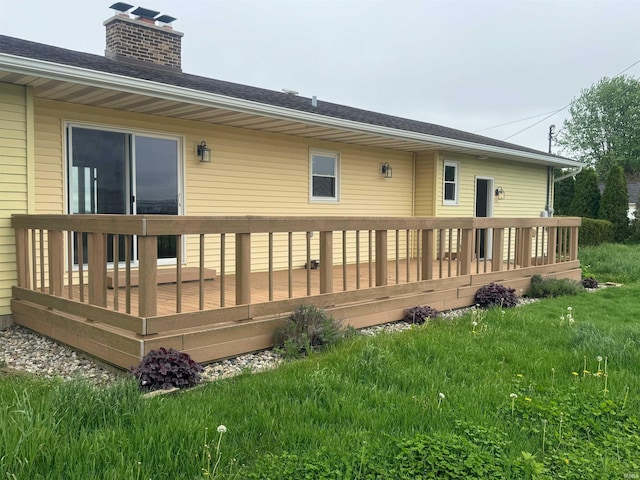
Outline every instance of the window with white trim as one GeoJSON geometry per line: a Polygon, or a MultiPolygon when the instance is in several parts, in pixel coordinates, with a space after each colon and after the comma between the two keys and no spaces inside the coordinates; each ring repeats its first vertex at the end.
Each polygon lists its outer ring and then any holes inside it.
{"type": "Polygon", "coordinates": [[[316,202],[337,202],[339,199],[339,154],[335,152],[321,151],[310,151],[310,200],[316,202]]]}
{"type": "Polygon", "coordinates": [[[443,204],[448,205],[454,205],[458,204],[458,199],[459,183],[458,179],[459,169],[459,162],[445,161],[443,171],[443,204]]]}

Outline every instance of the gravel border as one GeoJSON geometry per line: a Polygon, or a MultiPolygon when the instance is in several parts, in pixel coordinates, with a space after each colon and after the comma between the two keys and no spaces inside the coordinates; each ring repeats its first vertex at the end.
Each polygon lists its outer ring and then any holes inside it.
{"type": "MultiPolygon", "coordinates": [[[[125,373],[35,332],[20,326],[15,325],[0,331],[0,366],[4,365],[11,370],[26,372],[47,378],[59,377],[66,380],[82,378],[98,386],[107,386],[124,377],[125,373]]],[[[273,369],[286,360],[279,353],[272,349],[261,351],[211,363],[205,366],[202,376],[204,381],[213,381],[238,375],[246,371],[254,373],[273,369]]],[[[360,333],[367,336],[373,336],[383,333],[393,333],[411,329],[413,325],[403,321],[397,321],[360,329],[360,333]]],[[[439,318],[446,319],[453,319],[463,315],[476,307],[469,307],[443,312],[439,318]]],[[[520,298],[519,305],[535,302],[537,299],[520,298]]]]}

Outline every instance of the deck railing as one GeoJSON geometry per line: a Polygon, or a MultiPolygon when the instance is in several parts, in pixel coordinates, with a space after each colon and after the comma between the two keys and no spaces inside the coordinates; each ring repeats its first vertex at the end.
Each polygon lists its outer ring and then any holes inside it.
{"type": "Polygon", "coordinates": [[[197,298],[197,309],[191,312],[190,325],[275,314],[304,297],[320,297],[326,306],[364,298],[357,293],[377,287],[379,295],[400,294],[412,284],[426,280],[508,270],[577,260],[579,218],[560,217],[552,218],[313,217],[221,217],[90,215],[14,215],[11,222],[15,230],[18,280],[17,294],[23,299],[56,308],[64,304],[64,311],[90,318],[98,315],[101,321],[142,334],[157,332],[185,313],[185,275],[189,269],[198,288],[189,296],[197,298]],[[209,272],[215,269],[216,299],[205,288],[209,272]],[[167,275],[171,278],[168,293],[159,293],[159,275],[167,275]],[[168,243],[172,259],[159,259],[163,251],[168,243]],[[256,274],[261,274],[260,294],[257,293],[256,274]]]}

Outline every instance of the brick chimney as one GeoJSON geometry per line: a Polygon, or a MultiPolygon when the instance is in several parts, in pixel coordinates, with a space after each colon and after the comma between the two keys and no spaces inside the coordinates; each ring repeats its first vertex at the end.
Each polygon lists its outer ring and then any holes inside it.
{"type": "Polygon", "coordinates": [[[132,11],[133,17],[122,11],[104,22],[106,30],[106,45],[105,56],[115,60],[138,64],[176,71],[181,71],[181,39],[184,34],[175,30],[169,25],[175,18],[165,15],[160,16],[158,12],[139,7],[132,11]]]}

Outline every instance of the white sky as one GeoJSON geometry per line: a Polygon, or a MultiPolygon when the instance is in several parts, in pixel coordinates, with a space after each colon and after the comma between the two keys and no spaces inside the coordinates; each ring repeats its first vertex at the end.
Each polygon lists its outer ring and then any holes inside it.
{"type": "MultiPolygon", "coordinates": [[[[183,33],[183,68],[184,72],[276,90],[293,89],[305,96],[338,103],[476,132],[500,124],[560,109],[603,76],[614,76],[640,60],[640,0],[441,0],[175,0],[171,1],[147,0],[139,2],[127,2],[179,18],[172,26],[183,33]]],[[[114,13],[108,7],[116,0],[0,0],[0,33],[11,36],[100,55],[104,54],[104,21],[114,13]]],[[[507,141],[547,151],[549,125],[555,124],[559,130],[568,110],[564,110],[507,141]]],[[[479,132],[501,140],[544,118],[540,116],[529,120],[479,132]]],[[[625,73],[640,78],[640,62],[625,73]]]]}

